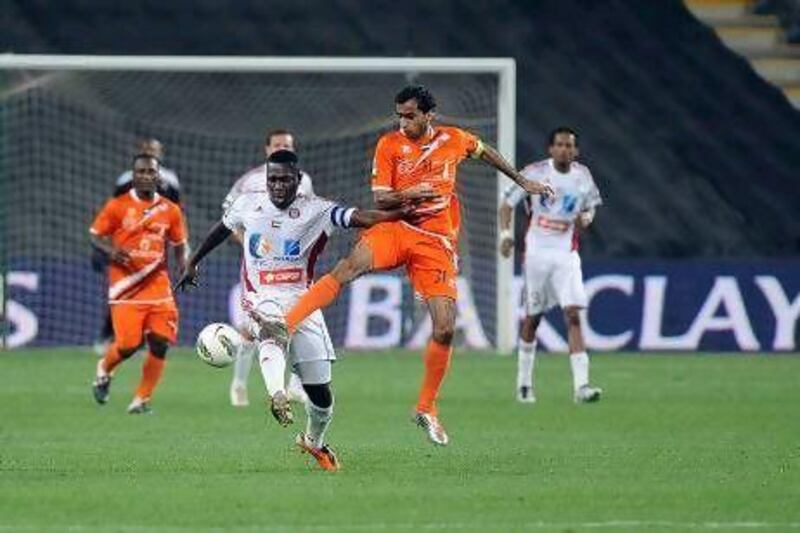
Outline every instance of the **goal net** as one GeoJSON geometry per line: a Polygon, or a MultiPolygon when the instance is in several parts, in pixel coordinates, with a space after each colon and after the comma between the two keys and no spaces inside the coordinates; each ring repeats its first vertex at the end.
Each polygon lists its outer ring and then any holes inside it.
{"type": "MultiPolygon", "coordinates": [[[[96,338],[104,313],[104,276],[91,269],[88,228],[96,212],[110,195],[117,176],[130,167],[136,139],[153,136],[163,143],[166,153],[162,164],[178,174],[193,246],[221,216],[221,202],[238,175],[263,162],[264,132],[281,127],[294,133],[302,168],[310,174],[317,194],[359,206],[371,206],[369,179],[372,153],[379,135],[394,127],[393,98],[398,89],[412,81],[427,85],[438,98],[440,123],[455,124],[479,134],[487,143],[503,144],[500,126],[507,72],[513,76],[512,60],[366,60],[235,58],[44,58],[4,57],[0,76],[0,201],[5,345],[11,347],[26,345],[87,345],[96,338]]],[[[500,302],[496,245],[497,175],[485,165],[465,161],[458,173],[464,224],[460,243],[461,275],[460,337],[465,344],[497,343],[500,302]]],[[[360,347],[412,345],[425,335],[426,323],[402,272],[365,279],[344,293],[325,313],[335,344],[360,347]]],[[[221,246],[202,266],[202,288],[179,296],[182,344],[191,343],[201,326],[211,321],[230,321],[235,308],[240,252],[232,243],[221,246]]],[[[351,248],[355,233],[335,235],[320,258],[316,275],[324,273],[351,248]]],[[[513,94],[502,127],[513,131],[513,94]]],[[[502,151],[514,157],[507,135],[502,151]]]]}

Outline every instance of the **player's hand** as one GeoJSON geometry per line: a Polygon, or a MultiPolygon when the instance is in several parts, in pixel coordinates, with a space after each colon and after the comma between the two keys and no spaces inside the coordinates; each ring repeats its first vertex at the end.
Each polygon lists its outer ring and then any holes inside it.
{"type": "Polygon", "coordinates": [[[550,185],[534,181],[530,181],[526,180],[522,186],[525,191],[529,194],[534,195],[541,195],[548,199],[553,197],[555,193],[550,185]]]}
{"type": "Polygon", "coordinates": [[[122,249],[113,247],[108,254],[110,261],[120,264],[124,266],[128,266],[131,261],[131,257],[128,252],[122,249]]]}
{"type": "Polygon", "coordinates": [[[178,280],[173,287],[173,291],[185,291],[188,286],[197,287],[198,285],[198,270],[196,265],[188,264],[181,274],[178,280]]]}
{"type": "Polygon", "coordinates": [[[506,258],[510,257],[512,252],[514,248],[514,241],[511,237],[506,237],[501,241],[500,250],[501,255],[506,258]]]}
{"type": "Polygon", "coordinates": [[[578,214],[578,226],[582,229],[588,228],[591,223],[593,219],[593,215],[590,213],[585,211],[578,214]]]}
{"type": "Polygon", "coordinates": [[[431,184],[427,183],[421,183],[404,190],[402,194],[404,199],[410,201],[418,203],[439,198],[440,194],[435,191],[431,184]]]}

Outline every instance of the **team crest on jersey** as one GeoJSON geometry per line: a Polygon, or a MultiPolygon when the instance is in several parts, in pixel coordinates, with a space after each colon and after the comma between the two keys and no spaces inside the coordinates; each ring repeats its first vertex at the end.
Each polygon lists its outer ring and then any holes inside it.
{"type": "Polygon", "coordinates": [[[269,254],[272,248],[266,237],[259,233],[255,233],[250,236],[248,243],[248,249],[251,256],[255,258],[263,258],[268,254],[269,254]]]}
{"type": "Polygon", "coordinates": [[[293,207],[288,210],[288,214],[290,218],[295,219],[299,218],[300,216],[300,210],[294,207],[293,207]]]}

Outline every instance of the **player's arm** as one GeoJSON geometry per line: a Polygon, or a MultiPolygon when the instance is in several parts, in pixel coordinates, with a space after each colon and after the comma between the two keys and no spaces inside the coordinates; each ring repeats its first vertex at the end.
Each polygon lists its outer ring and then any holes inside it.
{"type": "Polygon", "coordinates": [[[232,230],[227,227],[223,221],[218,221],[210,230],[203,241],[193,254],[186,261],[180,277],[174,288],[183,290],[188,286],[197,286],[198,266],[202,259],[227,239],[232,234],[232,230]]]}
{"type": "Polygon", "coordinates": [[[113,242],[111,236],[115,230],[119,227],[119,217],[116,213],[114,205],[110,200],[102,208],[95,218],[89,230],[90,241],[92,246],[107,256],[110,261],[126,267],[131,261],[130,255],[123,249],[116,246],[113,242]]]}
{"type": "Polygon", "coordinates": [[[350,220],[350,227],[361,228],[369,228],[380,223],[400,220],[405,218],[413,212],[413,206],[404,203],[401,207],[389,210],[364,210],[356,209],[353,214],[350,220]]]}
{"type": "Polygon", "coordinates": [[[128,265],[131,259],[130,255],[125,250],[114,245],[110,236],[100,235],[90,231],[90,240],[93,247],[106,255],[110,261],[126,266],[128,265]]]}
{"type": "Polygon", "coordinates": [[[512,185],[505,190],[498,213],[499,217],[500,233],[500,251],[503,257],[509,257],[513,249],[514,245],[513,232],[511,228],[511,224],[513,216],[514,208],[517,204],[526,194],[524,190],[512,185]]]}
{"type": "Polygon", "coordinates": [[[384,136],[379,141],[375,151],[373,163],[371,183],[372,187],[374,204],[377,209],[384,210],[393,210],[400,209],[407,203],[418,204],[428,200],[434,199],[439,196],[430,184],[424,183],[400,191],[395,189],[394,185],[395,165],[395,153],[396,147],[384,136]]]}
{"type": "Polygon", "coordinates": [[[330,209],[330,222],[333,227],[346,229],[353,228],[369,228],[380,223],[400,220],[408,216],[412,213],[414,208],[407,204],[399,208],[388,210],[367,210],[351,207],[347,208],[337,204],[330,209]]]}
{"type": "Polygon", "coordinates": [[[588,228],[593,221],[595,216],[596,211],[595,207],[591,207],[584,210],[579,213],[576,219],[576,223],[581,230],[588,228]]]}
{"type": "Polygon", "coordinates": [[[402,191],[386,190],[375,190],[373,194],[374,203],[377,208],[383,210],[394,210],[401,209],[406,205],[411,204],[415,205],[426,201],[435,199],[439,196],[429,183],[422,183],[402,191]]]}
{"type": "Polygon", "coordinates": [[[480,159],[504,174],[508,177],[529,194],[540,194],[548,197],[553,196],[554,192],[550,186],[546,184],[538,182],[526,180],[524,176],[513,167],[496,149],[489,145],[479,142],[478,149],[473,153],[473,157],[480,159]]]}

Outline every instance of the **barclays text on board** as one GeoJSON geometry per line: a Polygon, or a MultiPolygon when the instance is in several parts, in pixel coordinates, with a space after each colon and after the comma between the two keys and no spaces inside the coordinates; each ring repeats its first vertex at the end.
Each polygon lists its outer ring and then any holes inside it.
{"type": "MultiPolygon", "coordinates": [[[[632,350],[793,351],[798,347],[797,323],[800,316],[800,261],[618,261],[586,262],[585,281],[590,304],[585,317],[586,341],[592,351],[632,350]]],[[[102,286],[97,276],[83,265],[52,264],[42,260],[18,262],[6,278],[6,316],[9,347],[91,344],[101,316],[102,286]]],[[[409,287],[399,275],[375,274],[358,279],[329,318],[336,343],[349,349],[377,349],[403,346],[415,348],[424,344],[430,332],[430,321],[414,322],[411,316],[423,316],[407,306],[409,287]]],[[[180,297],[181,311],[182,343],[190,343],[202,325],[215,320],[234,320],[237,313],[237,265],[218,262],[215,273],[206,277],[204,290],[180,297]]],[[[459,279],[458,323],[459,337],[464,347],[490,348],[492,329],[483,323],[468,279],[459,279]]],[[[548,314],[539,330],[539,346],[555,352],[567,349],[560,316],[556,310],[548,314]]],[[[521,278],[515,279],[514,302],[519,302],[523,283],[521,278]]]]}

